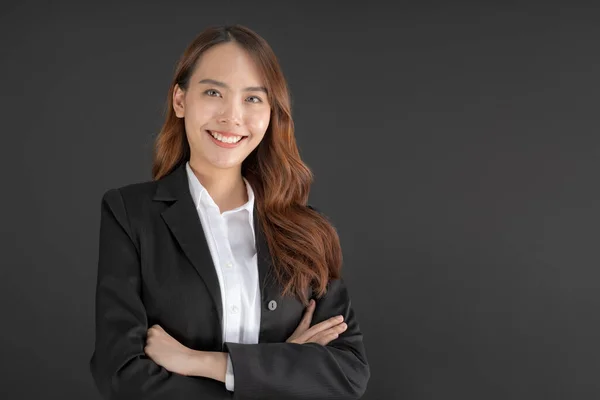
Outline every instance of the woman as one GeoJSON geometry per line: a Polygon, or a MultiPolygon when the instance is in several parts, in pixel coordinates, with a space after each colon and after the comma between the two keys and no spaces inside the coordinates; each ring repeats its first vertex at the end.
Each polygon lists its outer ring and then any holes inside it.
{"type": "Polygon", "coordinates": [[[277,59],[264,39],[244,26],[208,28],[191,43],[179,61],[169,93],[166,120],[156,142],[152,181],[128,185],[107,191],[102,198],[98,273],[96,291],[96,328],[95,349],[90,361],[91,374],[104,399],[125,399],[354,399],[363,396],[370,374],[361,332],[340,273],[342,256],[338,236],[328,219],[307,204],[312,175],[300,158],[293,132],[289,93],[277,59]]]}

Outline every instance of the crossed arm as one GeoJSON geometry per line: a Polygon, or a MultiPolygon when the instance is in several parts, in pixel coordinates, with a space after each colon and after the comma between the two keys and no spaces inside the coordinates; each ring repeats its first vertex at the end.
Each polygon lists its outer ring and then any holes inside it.
{"type": "MultiPolygon", "coordinates": [[[[235,392],[228,391],[218,376],[188,376],[169,371],[152,360],[144,351],[149,326],[145,309],[140,296],[141,277],[139,256],[133,241],[123,200],[118,189],[111,189],[103,196],[101,207],[100,242],[96,290],[96,335],[94,352],[90,361],[90,370],[99,391],[104,399],[151,400],[195,399],[200,400],[245,399],[277,400],[340,399],[357,399],[362,396],[370,375],[361,333],[352,308],[347,290],[342,280],[330,281],[327,295],[317,302],[312,321],[318,324],[333,315],[343,315],[347,328],[340,336],[325,346],[319,343],[268,343],[250,344],[226,343],[225,347],[231,359],[235,377],[235,392]]],[[[215,356],[223,360],[224,354],[215,356]]]]}

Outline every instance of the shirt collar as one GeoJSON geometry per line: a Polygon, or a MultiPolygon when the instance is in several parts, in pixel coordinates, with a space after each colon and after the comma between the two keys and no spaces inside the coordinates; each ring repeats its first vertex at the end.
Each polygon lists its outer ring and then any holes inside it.
{"type": "MultiPolygon", "coordinates": [[[[186,163],[186,169],[190,191],[194,204],[196,208],[209,206],[218,207],[208,192],[198,179],[191,168],[188,160],[186,163]]],[[[248,211],[252,222],[255,196],[251,186],[244,176],[242,177],[247,191],[248,201],[244,204],[234,209],[226,211],[227,214],[239,211],[244,209],[248,211]]]]}

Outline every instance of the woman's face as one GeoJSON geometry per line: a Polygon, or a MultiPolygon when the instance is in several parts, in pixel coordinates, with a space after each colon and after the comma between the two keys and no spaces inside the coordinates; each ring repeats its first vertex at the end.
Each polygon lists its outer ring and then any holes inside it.
{"type": "Polygon", "coordinates": [[[177,84],[173,96],[173,106],[177,117],[184,118],[185,130],[191,153],[191,161],[199,168],[211,167],[220,169],[239,168],[242,162],[260,143],[269,125],[271,108],[267,98],[267,93],[257,67],[245,50],[235,43],[230,42],[214,46],[202,54],[189,81],[188,88],[185,92],[177,84]]]}

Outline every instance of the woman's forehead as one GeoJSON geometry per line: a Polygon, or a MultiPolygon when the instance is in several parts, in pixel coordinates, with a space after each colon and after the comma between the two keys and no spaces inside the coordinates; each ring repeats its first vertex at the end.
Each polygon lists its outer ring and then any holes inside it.
{"type": "Polygon", "coordinates": [[[251,56],[242,48],[238,45],[233,43],[227,43],[214,46],[202,54],[199,59],[194,72],[194,77],[197,82],[203,81],[214,84],[218,82],[228,86],[230,88],[245,89],[248,87],[264,87],[260,71],[251,56]]]}

